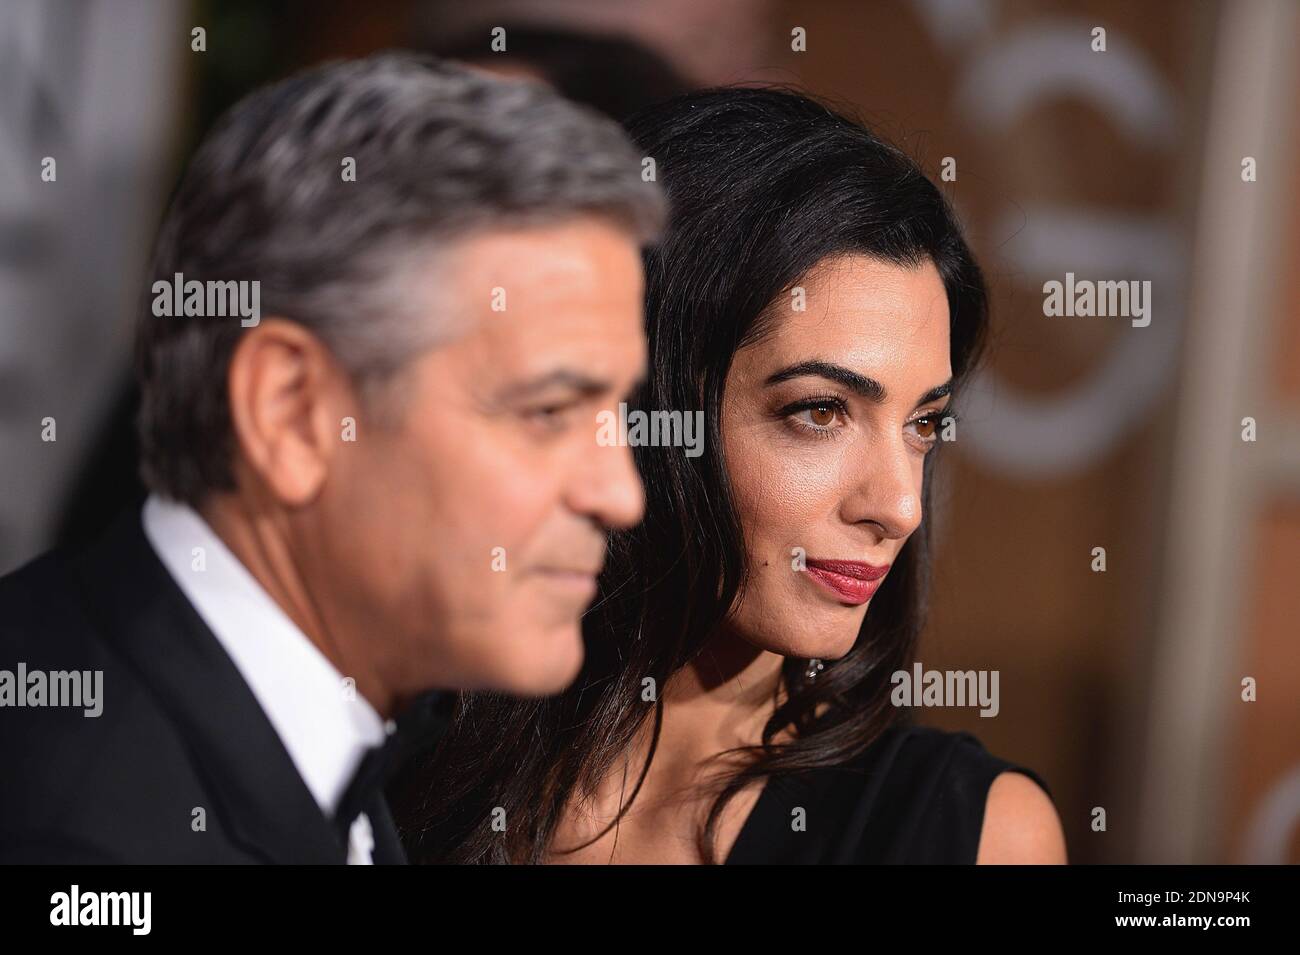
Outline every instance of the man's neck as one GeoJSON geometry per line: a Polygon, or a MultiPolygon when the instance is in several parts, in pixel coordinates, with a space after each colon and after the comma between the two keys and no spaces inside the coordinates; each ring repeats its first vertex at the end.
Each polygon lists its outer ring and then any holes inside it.
{"type": "Polygon", "coordinates": [[[294,557],[291,529],[283,515],[232,494],[209,495],[198,509],[200,515],[270,597],[341,674],[354,680],[356,691],[369,702],[383,719],[392,718],[397,705],[391,692],[384,687],[373,664],[345,634],[346,627],[330,627],[328,613],[314,597],[313,590],[294,557]]]}

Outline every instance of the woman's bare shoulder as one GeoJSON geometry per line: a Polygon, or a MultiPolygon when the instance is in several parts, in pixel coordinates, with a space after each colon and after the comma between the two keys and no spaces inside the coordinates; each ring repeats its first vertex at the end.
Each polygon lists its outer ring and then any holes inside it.
{"type": "Polygon", "coordinates": [[[1052,800],[1035,781],[1023,773],[1009,770],[999,774],[989,788],[976,864],[1063,864],[1067,862],[1065,840],[1058,814],[1052,800]]]}

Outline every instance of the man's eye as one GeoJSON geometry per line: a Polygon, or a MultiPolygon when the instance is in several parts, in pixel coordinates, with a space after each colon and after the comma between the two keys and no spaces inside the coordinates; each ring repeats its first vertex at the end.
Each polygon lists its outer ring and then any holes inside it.
{"type": "Polygon", "coordinates": [[[523,414],[524,418],[532,424],[548,430],[560,430],[568,423],[575,405],[571,402],[563,402],[539,406],[525,410],[523,414]]]}

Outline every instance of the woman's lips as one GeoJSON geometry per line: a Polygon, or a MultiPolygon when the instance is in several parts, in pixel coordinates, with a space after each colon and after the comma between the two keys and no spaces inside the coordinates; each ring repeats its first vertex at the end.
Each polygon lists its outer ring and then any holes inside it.
{"type": "Polygon", "coordinates": [[[878,589],[891,565],[877,566],[855,561],[808,559],[806,563],[806,572],[811,578],[842,601],[854,605],[866,603],[878,589]]]}

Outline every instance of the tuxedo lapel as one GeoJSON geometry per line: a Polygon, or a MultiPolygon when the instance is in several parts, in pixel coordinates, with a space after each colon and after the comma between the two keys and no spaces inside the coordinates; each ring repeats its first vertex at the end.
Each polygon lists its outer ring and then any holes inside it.
{"type": "Polygon", "coordinates": [[[376,864],[400,865],[408,862],[400,841],[400,837],[386,800],[381,792],[376,792],[368,804],[366,811],[371,823],[374,841],[373,859],[376,864]]]}
{"type": "Polygon", "coordinates": [[[138,512],[122,514],[109,533],[73,564],[89,609],[113,646],[149,686],[192,749],[194,762],[220,805],[213,807],[234,840],[269,863],[344,863],[347,852],[293,764],[292,759],[232,660],[161,564],[144,535],[138,512]]]}

